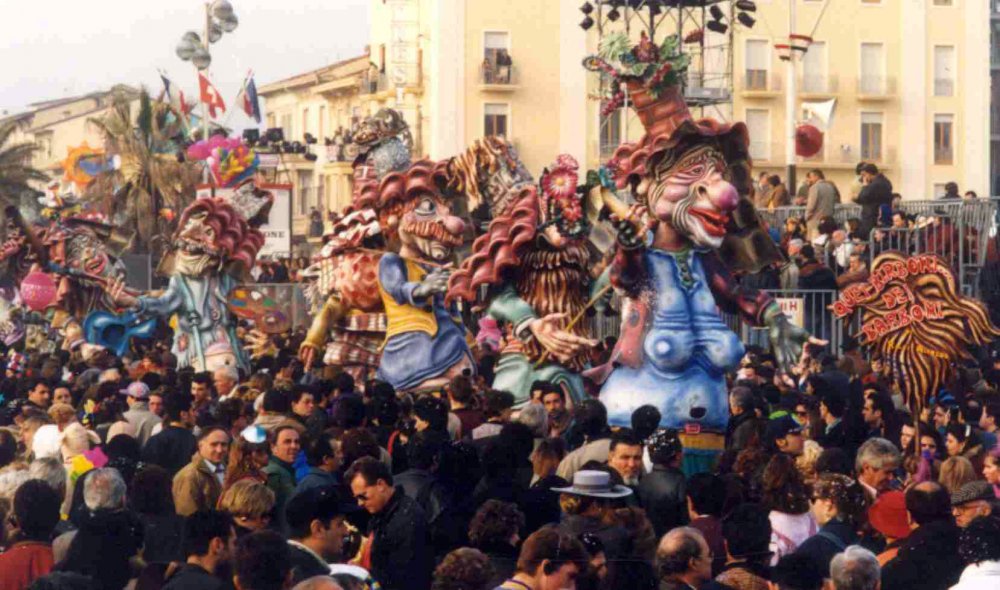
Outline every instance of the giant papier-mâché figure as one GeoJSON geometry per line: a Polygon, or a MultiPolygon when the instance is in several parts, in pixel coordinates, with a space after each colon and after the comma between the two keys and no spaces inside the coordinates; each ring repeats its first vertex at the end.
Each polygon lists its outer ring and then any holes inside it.
{"type": "Polygon", "coordinates": [[[378,290],[387,318],[387,331],[377,376],[400,391],[420,392],[437,389],[465,370],[475,370],[463,325],[456,304],[446,304],[445,299],[453,250],[464,242],[465,223],[451,212],[450,200],[443,190],[447,183],[446,166],[423,160],[413,164],[404,171],[389,173],[379,182],[377,208],[380,225],[392,251],[382,254],[378,266],[378,290]]]}
{"type": "Polygon", "coordinates": [[[573,318],[584,311],[597,283],[591,275],[592,257],[586,241],[589,226],[578,190],[578,164],[571,156],[562,155],[542,175],[539,189],[510,144],[500,137],[487,137],[476,141],[466,152],[450,160],[448,165],[453,189],[468,195],[470,208],[487,204],[491,218],[486,233],[475,240],[471,254],[449,280],[449,298],[458,297],[470,303],[478,303],[481,287],[489,287],[485,300],[486,314],[509,328],[513,336],[502,350],[492,388],[512,392],[518,405],[529,401],[533,381],[540,380],[560,385],[576,402],[585,396],[581,371],[588,366],[588,351],[597,343],[589,338],[588,321],[569,326],[573,318]]]}
{"type": "Polygon", "coordinates": [[[272,199],[269,193],[255,189],[252,181],[246,181],[228,197],[199,198],[183,211],[171,244],[171,249],[158,268],[158,272],[169,277],[168,287],[162,293],[134,297],[121,293],[116,293],[119,302],[134,307],[140,315],[167,318],[176,314],[177,320],[172,351],[177,356],[179,368],[192,367],[199,372],[227,365],[249,370],[249,361],[236,334],[236,320],[227,305],[230,292],[247,277],[266,238],[258,227],[266,222],[272,199]]]}
{"type": "Polygon", "coordinates": [[[405,171],[410,165],[411,138],[408,126],[400,113],[391,109],[382,109],[353,129],[350,151],[356,155],[353,166],[354,191],[352,206],[338,216],[324,237],[324,246],[304,274],[311,280],[306,290],[316,307],[312,322],[299,351],[299,356],[307,368],[312,366],[320,350],[325,350],[322,359],[325,364],[342,368],[359,381],[373,377],[379,363],[381,347],[385,339],[387,322],[378,288],[378,265],[385,246],[376,210],[380,184],[388,173],[405,171]]]}
{"type": "Polygon", "coordinates": [[[741,287],[732,276],[735,270],[754,272],[780,257],[773,243],[756,226],[756,216],[745,209],[751,184],[747,129],[743,123],[724,124],[709,119],[693,120],[678,86],[688,59],[677,52],[677,38],[668,38],[662,46],[653,45],[645,36],[635,48],[616,36],[602,47],[601,56],[586,59],[587,68],[609,71],[611,61],[628,64],[628,73],[615,75],[616,91],[624,86],[647,133],[638,143],[619,146],[605,170],[620,189],[630,189],[638,204],[629,208],[606,190],[605,201],[618,218],[618,248],[611,267],[612,283],[623,297],[621,334],[600,393],[612,424],[628,425],[632,411],[644,404],[654,404],[662,414],[661,425],[693,432],[724,432],[729,414],[725,372],[735,368],[744,353],[744,345],[720,318],[719,310],[739,314],[742,320],[754,326],[766,326],[779,363],[785,368],[795,361],[809,335],[789,322],[769,294],[741,287]]]}

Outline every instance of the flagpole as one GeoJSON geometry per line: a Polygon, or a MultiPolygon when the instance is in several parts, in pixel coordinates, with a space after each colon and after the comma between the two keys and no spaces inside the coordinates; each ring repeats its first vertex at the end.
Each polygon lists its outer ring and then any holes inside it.
{"type": "MultiPolygon", "coordinates": [[[[204,48],[207,53],[210,49],[210,44],[209,39],[211,18],[210,13],[210,5],[207,1],[205,4],[205,22],[204,35],[202,39],[204,48]]],[[[203,140],[207,141],[209,137],[209,105],[202,101],[203,119],[203,140]]],[[[208,168],[206,163],[206,178],[207,176],[208,168]]]]}

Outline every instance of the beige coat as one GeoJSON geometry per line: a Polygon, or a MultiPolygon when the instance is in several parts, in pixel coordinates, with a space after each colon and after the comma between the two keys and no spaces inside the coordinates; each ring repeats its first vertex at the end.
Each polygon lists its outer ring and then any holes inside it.
{"type": "Polygon", "coordinates": [[[172,488],[176,512],[182,516],[187,516],[201,510],[215,509],[222,491],[222,486],[215,474],[210,471],[204,459],[196,453],[189,464],[184,467],[174,476],[172,488]]]}

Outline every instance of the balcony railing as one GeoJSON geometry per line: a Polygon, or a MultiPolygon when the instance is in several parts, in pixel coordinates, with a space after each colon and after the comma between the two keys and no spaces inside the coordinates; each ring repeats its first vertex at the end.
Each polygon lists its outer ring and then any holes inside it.
{"type": "Polygon", "coordinates": [[[800,79],[800,92],[804,94],[832,94],[837,92],[839,87],[837,75],[809,74],[805,74],[800,79]]]}
{"type": "Polygon", "coordinates": [[[954,162],[954,149],[950,146],[935,146],[934,151],[934,163],[937,165],[952,165],[954,162]]]}
{"type": "Polygon", "coordinates": [[[484,62],[480,67],[480,84],[488,86],[513,86],[517,84],[517,72],[513,65],[507,66],[484,62]]]}
{"type": "Polygon", "coordinates": [[[781,78],[777,73],[766,70],[745,70],[743,77],[743,84],[742,89],[744,93],[764,93],[776,93],[781,91],[781,78]]]}
{"type": "Polygon", "coordinates": [[[934,96],[943,97],[949,97],[954,95],[954,80],[950,78],[935,78],[934,83],[934,96]]]}
{"type": "Polygon", "coordinates": [[[883,76],[860,76],[857,82],[857,92],[859,96],[877,98],[886,98],[894,95],[896,90],[894,78],[883,76]]]}
{"type": "Polygon", "coordinates": [[[381,72],[377,73],[367,72],[361,77],[359,90],[361,94],[375,94],[379,92],[385,91],[390,89],[390,85],[386,74],[381,72]]]}

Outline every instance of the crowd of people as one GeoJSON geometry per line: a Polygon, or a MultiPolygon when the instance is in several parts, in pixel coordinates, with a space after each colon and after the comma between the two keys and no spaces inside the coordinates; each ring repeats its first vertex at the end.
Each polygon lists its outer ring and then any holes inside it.
{"type": "Polygon", "coordinates": [[[887,364],[866,361],[855,347],[838,356],[812,348],[791,375],[780,374],[770,353],[751,348],[731,380],[731,420],[714,470],[687,474],[683,433],[659,427],[660,411],[649,405],[635,410],[629,426],[609,426],[606,409],[597,398],[572,403],[558,386],[536,381],[530,403],[515,409],[512,395],[488,388],[494,357],[480,357],[478,376],[457,376],[440,391],[413,397],[376,381],[361,383],[329,366],[306,372],[287,341],[278,356],[256,360],[250,375],[225,366],[208,374],[175,369],[176,361],[162,344],[135,358],[117,358],[86,344],[83,350],[8,360],[0,391],[6,401],[0,419],[0,589],[217,589],[470,590],[641,589],[819,590],[827,579],[838,590],[926,590],[995,588],[1000,572],[1000,449],[998,445],[1000,361],[986,354],[979,366],[967,366],[915,416],[909,414],[887,364]]]}

